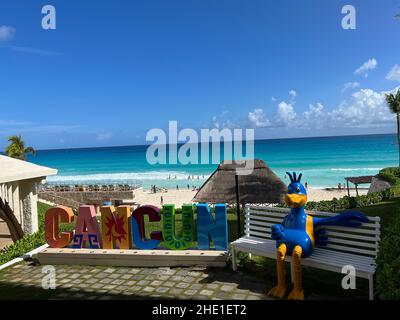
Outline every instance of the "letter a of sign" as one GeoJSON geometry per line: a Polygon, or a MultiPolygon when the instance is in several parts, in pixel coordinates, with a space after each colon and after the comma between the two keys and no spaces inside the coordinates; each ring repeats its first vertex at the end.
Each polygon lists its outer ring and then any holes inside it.
{"type": "Polygon", "coordinates": [[[50,5],[46,5],[42,7],[42,14],[46,14],[45,15],[42,19],[42,28],[45,30],[55,30],[56,28],[56,10],[54,6],[50,5]]]}
{"type": "Polygon", "coordinates": [[[346,30],[351,29],[353,30],[356,29],[356,10],[354,6],[350,5],[344,5],[342,9],[342,14],[346,14],[345,15],[342,19],[341,25],[342,23],[342,28],[346,30]]]}
{"type": "Polygon", "coordinates": [[[101,238],[100,229],[96,217],[96,212],[94,206],[88,205],[84,205],[79,207],[78,215],[76,225],[76,231],[73,240],[72,248],[85,248],[88,241],[90,248],[101,248],[101,238]]]}

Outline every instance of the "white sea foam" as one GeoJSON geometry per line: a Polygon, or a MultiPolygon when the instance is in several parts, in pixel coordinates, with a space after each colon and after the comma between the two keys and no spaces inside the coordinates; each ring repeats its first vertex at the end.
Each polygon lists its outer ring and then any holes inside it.
{"type": "MultiPolygon", "coordinates": [[[[48,177],[47,180],[49,182],[113,182],[153,180],[187,180],[189,175],[193,177],[193,174],[184,172],[168,171],[149,171],[147,172],[137,172],[115,173],[88,174],[86,175],[60,175],[48,177]]],[[[203,179],[203,175],[199,175],[200,179],[203,179]]],[[[198,175],[194,175],[196,180],[198,175]]],[[[209,176],[204,176],[205,180],[209,176]]]]}
{"type": "Polygon", "coordinates": [[[379,171],[383,168],[332,168],[329,170],[334,171],[379,171]]]}

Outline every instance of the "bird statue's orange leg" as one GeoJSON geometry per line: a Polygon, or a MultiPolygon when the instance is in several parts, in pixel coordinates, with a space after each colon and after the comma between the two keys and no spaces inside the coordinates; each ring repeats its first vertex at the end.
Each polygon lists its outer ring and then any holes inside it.
{"type": "Polygon", "coordinates": [[[301,246],[297,245],[294,249],[293,251],[292,258],[294,278],[294,286],[293,290],[289,293],[288,299],[297,300],[304,300],[304,292],[302,286],[301,262],[302,249],[301,246]]]}
{"type": "Polygon", "coordinates": [[[285,270],[285,257],[287,250],[287,248],[285,244],[281,244],[277,250],[277,272],[278,282],[277,286],[276,286],[269,291],[268,295],[270,295],[276,298],[283,299],[286,294],[285,270]]]}

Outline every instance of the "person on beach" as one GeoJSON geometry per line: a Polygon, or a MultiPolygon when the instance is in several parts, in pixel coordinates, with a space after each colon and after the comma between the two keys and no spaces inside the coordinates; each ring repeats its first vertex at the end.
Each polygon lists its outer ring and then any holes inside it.
{"type": "Polygon", "coordinates": [[[160,201],[160,202],[162,206],[164,202],[163,197],[164,196],[161,196],[160,201]]]}
{"type": "Polygon", "coordinates": [[[308,183],[306,182],[305,181],[305,185],[304,185],[307,190],[308,190],[308,183]]]}
{"type": "Polygon", "coordinates": [[[177,184],[176,186],[176,190],[179,190],[179,186],[177,184]]]}

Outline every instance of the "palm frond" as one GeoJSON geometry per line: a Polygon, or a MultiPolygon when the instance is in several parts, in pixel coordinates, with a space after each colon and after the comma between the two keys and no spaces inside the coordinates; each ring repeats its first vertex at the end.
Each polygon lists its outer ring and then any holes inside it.
{"type": "Polygon", "coordinates": [[[27,147],[26,149],[25,147],[24,154],[32,154],[34,156],[36,154],[36,150],[32,147],[27,147]]]}
{"type": "Polygon", "coordinates": [[[36,153],[37,152],[33,149],[35,148],[29,147],[25,148],[25,144],[21,136],[22,135],[14,135],[16,136],[12,136],[8,137],[8,141],[11,143],[5,148],[5,151],[8,156],[22,160],[26,160],[26,155],[29,154],[35,155],[36,153]]]}
{"type": "Polygon", "coordinates": [[[397,94],[386,94],[386,101],[391,112],[396,113],[400,113],[400,89],[395,93],[397,94]]]}

